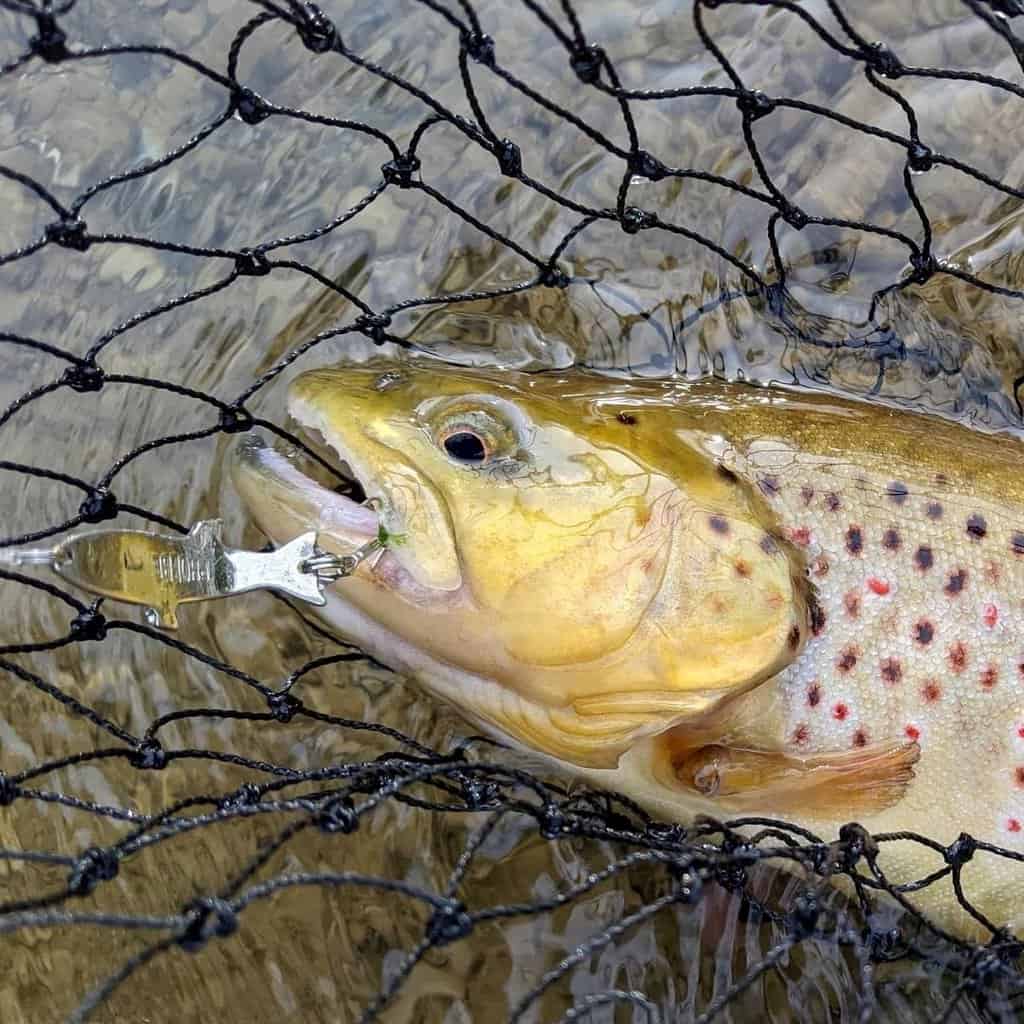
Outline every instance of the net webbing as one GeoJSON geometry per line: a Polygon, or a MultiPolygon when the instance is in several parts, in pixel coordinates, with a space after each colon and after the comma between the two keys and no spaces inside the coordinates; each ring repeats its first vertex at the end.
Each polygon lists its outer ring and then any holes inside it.
{"type": "MultiPolygon", "coordinates": [[[[714,257],[722,285],[674,325],[680,337],[710,314],[744,301],[782,336],[820,350],[869,350],[879,368],[908,354],[891,317],[893,296],[940,281],[1017,302],[1023,294],[1012,282],[940,256],[918,182],[941,169],[1010,201],[1024,197],[1011,181],[929,144],[899,83],[926,79],[986,89],[1020,103],[1024,85],[983,71],[916,65],[858,30],[857,4],[699,0],[665,18],[688,19],[711,68],[698,83],[655,89],[623,84],[614,47],[587,38],[588,4],[516,0],[514,17],[530,19],[535,37],[558,47],[571,96],[604,95],[617,111],[614,129],[597,125],[518,74],[499,43],[501,13],[464,0],[420,0],[386,11],[352,44],[342,14],[297,0],[254,0],[219,17],[232,31],[216,60],[161,41],[161,9],[145,42],[122,39],[108,8],[98,31],[86,0],[0,0],[0,124],[28,124],[41,145],[73,134],[102,158],[104,139],[30,99],[43,71],[97,66],[96,95],[128,93],[140,57],[175,69],[162,112],[111,106],[111,118],[138,118],[142,139],[118,170],[74,175],[54,156],[52,176],[20,170],[16,147],[0,153],[0,176],[11,217],[0,240],[0,288],[30,296],[38,263],[159,251],[199,266],[183,291],[168,283],[162,299],[101,329],[99,317],[32,336],[2,328],[8,400],[0,426],[34,456],[0,459],[17,525],[0,544],[40,545],[89,524],[132,523],[185,531],[162,490],[137,500],[120,483],[141,460],[156,465],[173,449],[257,427],[302,445],[260,407],[260,396],[285,372],[335,342],[413,347],[416,316],[531,293],[550,297],[586,285],[578,271],[590,238],[673,236],[714,257]],[[187,162],[240,124],[264,134],[311,127],[337,134],[337,191],[347,203],[315,226],[235,247],[139,230],[131,188],[187,162]],[[342,313],[272,357],[236,392],[151,374],[147,345],[181,310],[215,302],[222,293],[296,275],[325,292],[342,313]],[[374,224],[374,210],[397,193],[415,194],[441,219],[459,219],[482,245],[513,254],[515,270],[498,283],[399,295],[318,260],[313,244],[374,224]],[[891,146],[908,218],[846,218],[803,208],[773,171],[762,126],[793,112],[891,146]],[[752,7],[801,23],[831,61],[849,64],[903,122],[868,123],[831,106],[785,96],[746,78],[719,40],[720,18],[752,7]],[[794,303],[781,234],[817,226],[876,237],[901,249],[902,272],[871,291],[845,336],[794,303]],[[493,207],[491,218],[447,193],[425,156],[444,158],[437,134],[469,144],[489,162],[492,184],[510,180],[570,218],[554,244],[535,247],[493,207]],[[568,183],[541,175],[535,153],[499,128],[493,98],[544,112],[618,167],[614,203],[590,206],[568,183]],[[642,131],[640,111],[663,106],[675,119],[708,97],[734,105],[750,173],[739,179],[702,164],[683,166],[642,131]],[[60,434],[60,408],[84,408],[115,392],[127,415],[147,408],[155,393],[185,408],[178,430],[112,444],[113,456],[99,473],[75,473],[74,438],[60,434]],[[645,206],[646,183],[707,185],[764,209],[767,258],[759,264],[698,220],[645,206]],[[310,106],[246,84],[247,53],[269,34],[304,48],[307,61],[337,68],[333,88],[310,106]],[[384,38],[399,15],[446,37],[456,60],[440,70],[459,90],[457,106],[419,84],[425,76],[367,38],[384,38]],[[157,153],[145,141],[145,121],[182,106],[186,78],[216,97],[216,112],[157,153]],[[380,152],[376,180],[345,182],[347,149],[361,143],[380,152]],[[414,131],[388,134],[395,103],[415,112],[414,131]],[[380,86],[381,116],[347,118],[348,109],[374,112],[368,81],[380,86]],[[352,68],[360,70],[358,103],[346,84],[352,68]],[[43,375],[25,391],[23,366],[43,375]],[[108,226],[111,208],[134,226],[108,226]],[[73,451],[69,459],[51,457],[55,442],[73,451]]],[[[913,892],[952,876],[961,904],[970,908],[970,861],[979,851],[1017,861],[1022,857],[963,836],[949,848],[912,833],[871,836],[852,825],[832,844],[786,822],[757,819],[665,826],[625,800],[552,782],[489,740],[410,735],[398,725],[335,714],[306,687],[342,666],[387,678],[382,669],[279,602],[278,621],[300,621],[323,652],[268,678],[224,649],[194,645],[29,572],[0,569],[11,607],[40,607],[31,635],[10,636],[0,651],[6,719],[23,735],[0,738],[0,932],[13,944],[64,934],[78,967],[61,975],[52,1011],[20,1006],[25,1019],[115,1020],[127,990],[151,987],[158,963],[241,941],[252,919],[273,930],[298,891],[367,893],[413,930],[414,940],[393,950],[361,945],[368,997],[322,996],[324,1019],[376,1020],[402,1003],[444,952],[487,942],[527,920],[576,922],[561,956],[537,960],[523,983],[487,993],[509,1020],[718,1020],[737,1012],[777,974],[797,988],[814,955],[840,965],[831,1010],[865,1021],[897,1012],[908,985],[929,986],[916,1008],[931,1020],[1015,1019],[1022,989],[1017,938],[993,927],[990,941],[972,945],[942,931],[913,909],[913,892]],[[668,944],[707,944],[680,922],[747,929],[743,955],[694,953],[698,967],[723,956],[730,966],[701,981],[682,948],[678,982],[592,966],[646,930],[668,944]],[[169,904],[163,875],[176,843],[257,821],[234,862],[205,864],[188,899],[169,904]],[[124,705],[126,690],[153,684],[118,660],[143,649],[166,677],[192,672],[229,703],[174,698],[174,685],[141,729],[124,705]],[[387,855],[395,828],[410,815],[441,820],[454,849],[441,878],[387,855]],[[897,842],[931,845],[943,866],[914,884],[892,886],[877,865],[879,848],[897,842]],[[589,869],[515,891],[512,865],[536,845],[567,850],[589,869]],[[264,758],[258,736],[299,726],[330,738],[313,768],[289,763],[286,744],[264,758]],[[80,657],[109,682],[91,687],[68,666],[80,657]],[[319,860],[288,858],[315,833],[319,860]],[[506,889],[481,881],[505,856],[506,889]],[[86,843],[57,842],[56,820],[86,843]],[[838,874],[853,885],[844,897],[828,881],[838,874]],[[797,875],[762,869],[783,862],[801,866],[797,875]],[[180,773],[173,790],[149,781],[180,773]],[[180,735],[208,738],[209,745],[176,743],[180,735]]],[[[958,8],[1024,65],[1018,0],[965,0],[958,8]]],[[[163,336],[185,362],[195,338],[163,336]]],[[[456,994],[432,995],[436,1020],[456,994]]],[[[796,1016],[824,1011],[807,993],[796,1016]]]]}

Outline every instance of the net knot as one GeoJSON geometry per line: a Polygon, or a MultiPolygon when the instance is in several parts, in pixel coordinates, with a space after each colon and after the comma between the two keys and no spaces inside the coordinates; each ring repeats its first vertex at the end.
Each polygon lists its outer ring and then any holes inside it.
{"type": "Polygon", "coordinates": [[[771,113],[775,109],[776,103],[761,90],[744,91],[736,100],[737,106],[741,113],[753,121],[757,120],[771,113]]]}
{"type": "Polygon", "coordinates": [[[863,53],[863,58],[870,68],[880,75],[887,78],[898,78],[904,73],[904,64],[884,42],[879,41],[870,44],[863,53]]]}
{"type": "Polygon", "coordinates": [[[666,177],[669,172],[668,168],[659,160],[645,150],[638,150],[629,154],[628,164],[630,172],[634,175],[654,181],[659,181],[666,177]]]}
{"type": "Polygon", "coordinates": [[[29,46],[32,53],[49,63],[57,63],[65,59],[70,55],[66,45],[66,34],[57,24],[53,14],[49,12],[43,12],[36,15],[37,34],[29,40],[29,46]]]}
{"type": "Polygon", "coordinates": [[[915,142],[908,149],[907,163],[911,170],[919,172],[925,172],[929,170],[934,166],[933,151],[927,146],[919,142],[915,142]]]}
{"type": "Polygon", "coordinates": [[[461,778],[462,788],[462,796],[465,803],[471,810],[479,810],[492,809],[498,806],[501,793],[500,787],[492,781],[469,776],[461,778]]]}
{"type": "Polygon", "coordinates": [[[219,425],[220,430],[226,433],[239,433],[251,430],[254,424],[254,418],[248,410],[240,406],[228,406],[220,410],[219,425]]]}
{"type": "Polygon", "coordinates": [[[69,387],[78,392],[83,393],[100,391],[105,381],[104,371],[99,367],[90,363],[78,363],[70,366],[63,373],[61,380],[62,384],[69,387]]]}
{"type": "Polygon", "coordinates": [[[323,53],[335,48],[339,44],[340,38],[335,25],[316,4],[308,1],[304,4],[304,13],[296,27],[301,40],[308,50],[315,53],[323,53]]]}
{"type": "Polygon", "coordinates": [[[497,160],[501,173],[507,176],[517,178],[522,175],[522,160],[520,148],[510,139],[505,138],[495,142],[492,149],[497,160]]]}
{"type": "Polygon", "coordinates": [[[792,936],[798,940],[804,939],[813,934],[817,925],[821,910],[818,894],[812,890],[807,890],[795,899],[791,910],[788,916],[788,922],[792,936]]]}
{"type": "Polygon", "coordinates": [[[912,269],[910,280],[915,283],[924,284],[932,277],[939,267],[933,255],[922,252],[916,252],[910,255],[910,262],[912,269]]]}
{"type": "Polygon", "coordinates": [[[809,221],[809,216],[797,207],[785,201],[780,207],[779,212],[784,221],[791,227],[798,231],[805,227],[809,221]]]}
{"type": "Polygon", "coordinates": [[[540,272],[539,279],[539,283],[544,286],[554,288],[564,288],[568,286],[570,282],[569,276],[557,266],[547,266],[540,272]]]}
{"type": "Polygon", "coordinates": [[[883,961],[887,960],[898,959],[905,954],[902,929],[897,925],[890,928],[881,930],[871,929],[868,935],[868,945],[872,959],[883,961]]]}
{"type": "Polygon", "coordinates": [[[141,741],[129,757],[129,763],[137,769],[158,771],[166,767],[168,760],[166,751],[155,737],[148,737],[141,741]]]}
{"type": "Polygon", "coordinates": [[[67,884],[70,894],[82,897],[93,892],[100,882],[111,880],[117,876],[119,869],[119,858],[114,851],[92,846],[80,856],[73,866],[69,875],[67,884]]]}
{"type": "Polygon", "coordinates": [[[107,635],[107,622],[104,616],[98,609],[100,601],[97,601],[81,612],[70,622],[70,636],[75,642],[92,641],[102,641],[107,635]]]}
{"type": "Polygon", "coordinates": [[[403,188],[409,188],[415,184],[413,175],[421,169],[420,159],[412,153],[405,153],[384,164],[381,169],[384,178],[387,183],[403,188]]]}
{"type": "Polygon", "coordinates": [[[350,834],[358,830],[359,824],[359,815],[350,797],[346,796],[336,796],[325,802],[318,811],[315,817],[316,824],[320,831],[329,834],[350,834]]]}
{"type": "Polygon", "coordinates": [[[462,38],[463,44],[468,55],[475,61],[488,67],[493,67],[496,59],[495,52],[495,46],[493,38],[483,33],[465,33],[462,38]]]}
{"type": "Polygon", "coordinates": [[[654,214],[634,206],[630,206],[623,210],[620,220],[621,227],[626,233],[635,234],[642,230],[648,229],[654,226],[657,222],[654,214]]]}
{"type": "Polygon", "coordinates": [[[238,917],[233,907],[225,900],[213,897],[203,897],[185,907],[184,914],[188,922],[177,938],[178,945],[188,952],[195,952],[201,949],[211,937],[225,938],[235,933],[238,928],[238,917]]]}
{"type": "Polygon", "coordinates": [[[947,863],[956,868],[961,866],[971,860],[977,848],[976,840],[967,833],[962,833],[944,850],[944,857],[947,863]]]}
{"type": "Polygon", "coordinates": [[[82,252],[86,251],[90,245],[90,241],[86,236],[86,223],[79,218],[67,217],[47,225],[43,231],[47,240],[66,248],[82,252]]]}
{"type": "Polygon", "coordinates": [[[870,863],[877,857],[878,851],[877,842],[863,826],[855,822],[842,825],[839,831],[839,851],[843,866],[847,870],[852,870],[862,857],[866,857],[870,863]]]}
{"type": "Polygon", "coordinates": [[[6,773],[0,772],[0,807],[10,806],[19,795],[18,787],[14,782],[6,773]]]}
{"type": "Polygon", "coordinates": [[[575,49],[570,56],[570,65],[573,71],[581,81],[587,84],[592,84],[599,80],[602,66],[606,58],[605,51],[598,45],[592,44],[575,49]]]}
{"type": "Polygon", "coordinates": [[[232,101],[235,112],[243,122],[252,125],[256,125],[270,116],[273,111],[267,103],[253,91],[246,87],[239,87],[235,90],[232,101]]]}
{"type": "Polygon", "coordinates": [[[265,276],[271,272],[272,266],[264,253],[259,251],[248,249],[242,249],[235,257],[235,271],[242,276],[265,276]]]}
{"type": "Polygon", "coordinates": [[[376,345],[384,344],[387,340],[386,329],[391,323],[391,318],[385,315],[377,314],[365,314],[356,319],[354,326],[369,337],[376,345]]]}
{"type": "Polygon", "coordinates": [[[220,800],[217,805],[219,810],[230,811],[245,807],[253,806],[260,802],[263,794],[259,786],[250,782],[241,784],[237,789],[220,800]]]}
{"type": "Polygon", "coordinates": [[[575,830],[575,822],[563,812],[561,808],[554,804],[545,804],[540,810],[538,817],[539,830],[542,837],[549,840],[572,834],[575,830]]]}
{"type": "Polygon", "coordinates": [[[426,936],[433,945],[445,945],[468,936],[473,929],[473,921],[463,904],[456,900],[449,900],[436,907],[427,924],[426,936]]]}
{"type": "Polygon", "coordinates": [[[118,511],[118,503],[113,493],[107,489],[102,487],[92,489],[79,508],[79,515],[84,521],[94,524],[115,518],[118,511]]]}
{"type": "Polygon", "coordinates": [[[280,723],[287,723],[291,721],[296,713],[302,706],[301,700],[286,692],[271,693],[267,699],[268,708],[273,718],[280,723]]]}

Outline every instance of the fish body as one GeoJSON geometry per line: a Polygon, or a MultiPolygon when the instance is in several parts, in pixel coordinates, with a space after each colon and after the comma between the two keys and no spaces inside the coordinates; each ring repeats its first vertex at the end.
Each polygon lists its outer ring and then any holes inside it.
{"type": "MultiPolygon", "coordinates": [[[[834,839],[843,824],[855,819],[872,831],[912,831],[949,845],[962,832],[1024,854],[1024,447],[1013,438],[982,435],[943,420],[821,396],[719,382],[625,382],[579,372],[533,375],[427,366],[316,370],[295,380],[288,405],[299,424],[344,459],[376,507],[357,505],[318,485],[284,456],[249,438],[238,448],[233,477],[259,526],[278,543],[317,528],[322,546],[345,553],[381,529],[400,541],[331,592],[324,614],[381,660],[413,675],[475,722],[671,819],[689,822],[696,814],[780,816],[834,839]]],[[[1012,862],[981,851],[963,871],[971,902],[995,924],[1015,927],[1024,915],[1012,862]]],[[[880,863],[891,882],[911,882],[945,866],[942,855],[910,842],[885,844],[880,863]]],[[[980,928],[962,909],[947,876],[912,897],[937,922],[966,936],[980,928]]]]}

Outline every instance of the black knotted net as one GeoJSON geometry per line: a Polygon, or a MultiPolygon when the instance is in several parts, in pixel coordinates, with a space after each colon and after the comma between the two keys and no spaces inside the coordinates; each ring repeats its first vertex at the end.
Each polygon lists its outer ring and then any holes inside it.
{"type": "MultiPolygon", "coordinates": [[[[790,379],[970,415],[985,426],[1018,425],[1024,364],[1013,337],[1024,282],[1012,238],[1022,191],[1014,138],[1024,94],[1024,5],[1008,0],[913,4],[715,0],[656,4],[443,0],[322,5],[289,0],[226,4],[0,0],[0,246],[4,547],[45,544],[89,524],[142,525],[169,532],[222,512],[236,539],[258,547],[218,470],[230,435],[257,427],[288,439],[280,388],[294,371],[378,348],[421,348],[451,358],[542,365],[574,360],[640,374],[718,372],[790,379]]],[[[668,826],[621,798],[584,789],[465,729],[287,602],[260,594],[187,612],[179,635],[148,627],[123,607],[88,601],[39,573],[3,568],[0,851],[3,1020],[447,1020],[572,1021],[1018,1019],[1022,989],[1018,939],[977,916],[990,940],[972,944],[945,933],[912,908],[915,890],[953,878],[966,908],[974,853],[1022,858],[963,836],[949,848],[913,833],[873,836],[851,824],[831,843],[784,822],[753,819],[668,826]],[[929,844],[941,867],[920,882],[894,888],[877,867],[879,848],[894,842],[929,844]]]]}

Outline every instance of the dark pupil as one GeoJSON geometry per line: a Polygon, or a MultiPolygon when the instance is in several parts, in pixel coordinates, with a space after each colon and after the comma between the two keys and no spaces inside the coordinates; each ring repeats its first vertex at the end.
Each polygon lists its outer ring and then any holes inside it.
{"type": "Polygon", "coordinates": [[[463,462],[478,463],[484,460],[486,453],[482,440],[475,434],[465,431],[460,431],[450,435],[443,441],[446,452],[453,458],[463,462]]]}

